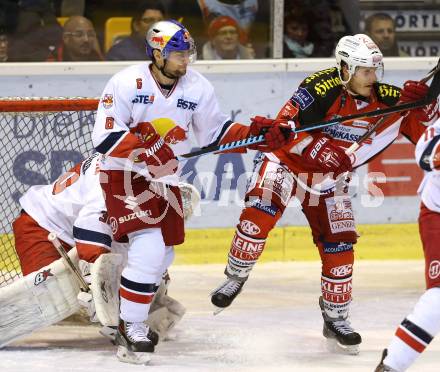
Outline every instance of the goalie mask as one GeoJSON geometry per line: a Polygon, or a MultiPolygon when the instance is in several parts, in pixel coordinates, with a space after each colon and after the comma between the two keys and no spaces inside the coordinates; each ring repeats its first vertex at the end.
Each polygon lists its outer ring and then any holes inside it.
{"type": "Polygon", "coordinates": [[[338,68],[339,76],[343,84],[347,84],[355,73],[357,67],[365,67],[376,68],[376,76],[379,81],[382,79],[384,70],[383,63],[383,57],[382,53],[376,44],[372,40],[371,38],[363,34],[357,34],[353,36],[345,36],[341,38],[336,47],[335,51],[336,61],[338,68]],[[342,77],[342,62],[345,62],[348,68],[349,78],[344,81],[342,77]]]}
{"type": "Polygon", "coordinates": [[[153,60],[153,50],[157,49],[162,53],[163,58],[167,60],[175,58],[188,58],[190,64],[196,61],[196,50],[194,41],[186,28],[178,22],[174,20],[168,20],[166,21],[160,21],[152,25],[146,34],[147,52],[148,57],[153,60]]]}

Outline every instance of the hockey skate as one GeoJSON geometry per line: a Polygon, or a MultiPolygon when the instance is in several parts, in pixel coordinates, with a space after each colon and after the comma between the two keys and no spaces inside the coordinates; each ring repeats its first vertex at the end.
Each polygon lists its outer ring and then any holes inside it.
{"type": "MultiPolygon", "coordinates": [[[[110,340],[112,344],[116,345],[116,336],[118,332],[118,327],[116,326],[103,326],[99,331],[100,334],[104,337],[110,340]]],[[[155,332],[149,328],[147,336],[150,339],[154,346],[158,345],[159,339],[159,335],[155,332]]]]}
{"type": "Polygon", "coordinates": [[[323,334],[327,341],[327,345],[330,351],[336,352],[340,352],[351,355],[357,355],[359,352],[359,346],[362,341],[361,335],[354,331],[347,318],[331,318],[325,313],[323,300],[320,296],[319,303],[324,321],[323,330],[323,334]]]}
{"type": "Polygon", "coordinates": [[[216,289],[211,293],[211,302],[216,308],[213,315],[216,315],[225,309],[225,308],[230,306],[233,301],[241,291],[243,286],[244,286],[244,282],[239,281],[229,278],[223,283],[216,289]]]}
{"type": "Polygon", "coordinates": [[[121,319],[119,325],[115,341],[118,346],[117,356],[120,361],[135,364],[147,364],[151,359],[151,353],[154,352],[154,343],[148,336],[148,328],[143,321],[134,323],[126,322],[121,319]]]}
{"type": "Polygon", "coordinates": [[[387,356],[388,352],[387,349],[384,349],[382,355],[381,360],[378,366],[376,367],[375,372],[398,372],[390,367],[389,367],[384,364],[384,360],[387,356]]]}

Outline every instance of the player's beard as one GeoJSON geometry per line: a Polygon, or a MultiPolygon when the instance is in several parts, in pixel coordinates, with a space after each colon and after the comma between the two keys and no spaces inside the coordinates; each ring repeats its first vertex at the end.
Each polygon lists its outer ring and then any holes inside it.
{"type": "Polygon", "coordinates": [[[185,75],[186,73],[186,65],[185,67],[177,68],[171,71],[165,66],[165,67],[162,72],[167,76],[167,77],[176,79],[181,77],[185,75]]]}

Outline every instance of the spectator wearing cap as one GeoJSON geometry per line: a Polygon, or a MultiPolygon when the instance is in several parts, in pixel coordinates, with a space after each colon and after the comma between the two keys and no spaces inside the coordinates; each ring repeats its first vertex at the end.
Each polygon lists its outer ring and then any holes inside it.
{"type": "Polygon", "coordinates": [[[138,7],[132,18],[131,25],[131,34],[127,37],[118,42],[111,47],[106,56],[106,60],[146,60],[146,42],[145,40],[146,34],[151,25],[164,19],[165,10],[160,1],[143,1],[138,7]]]}
{"type": "Polygon", "coordinates": [[[284,45],[283,52],[283,58],[307,58],[313,56],[314,44],[308,39],[309,33],[309,25],[307,19],[296,14],[290,14],[285,17],[284,24],[285,30],[283,38],[284,45]]]}
{"type": "Polygon", "coordinates": [[[8,60],[8,38],[5,32],[4,32],[0,30],[0,62],[7,62],[8,60]]]}
{"type": "Polygon", "coordinates": [[[240,27],[235,19],[228,16],[220,16],[211,21],[208,27],[209,42],[205,43],[202,49],[202,59],[209,60],[234,59],[251,59],[255,58],[255,52],[250,44],[244,45],[247,39],[246,35],[240,27]]]}
{"type": "Polygon", "coordinates": [[[63,30],[63,40],[61,45],[52,51],[46,61],[101,61],[103,58],[94,27],[91,21],[84,17],[80,16],[72,16],[65,22],[63,30]]]}

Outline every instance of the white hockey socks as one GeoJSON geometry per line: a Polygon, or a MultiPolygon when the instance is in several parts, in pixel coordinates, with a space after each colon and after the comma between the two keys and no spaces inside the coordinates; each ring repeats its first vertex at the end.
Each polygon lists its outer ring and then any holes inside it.
{"type": "Polygon", "coordinates": [[[432,340],[435,335],[440,331],[440,288],[436,287],[427,290],[420,298],[414,308],[412,313],[405,318],[397,329],[395,334],[388,348],[388,354],[384,361],[384,364],[398,371],[405,371],[425,349],[432,340]]]}

